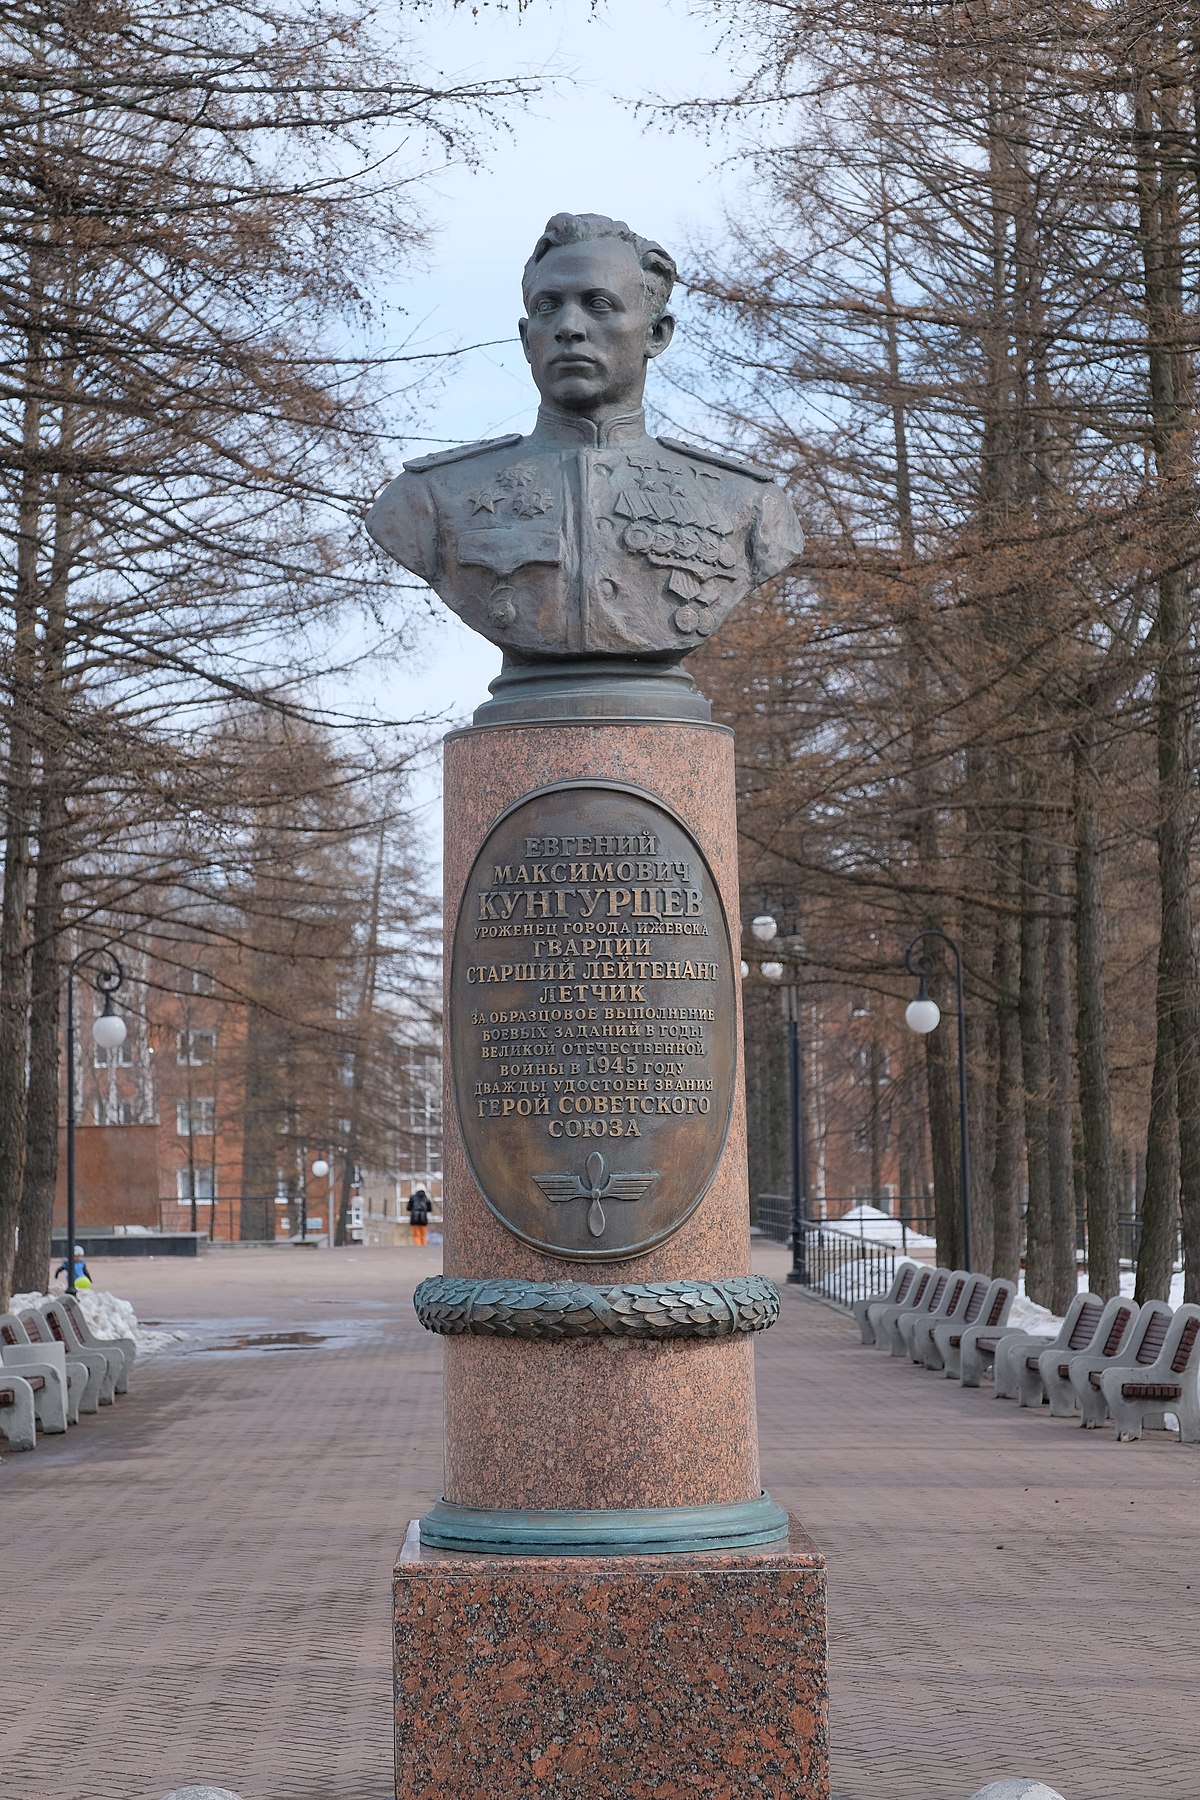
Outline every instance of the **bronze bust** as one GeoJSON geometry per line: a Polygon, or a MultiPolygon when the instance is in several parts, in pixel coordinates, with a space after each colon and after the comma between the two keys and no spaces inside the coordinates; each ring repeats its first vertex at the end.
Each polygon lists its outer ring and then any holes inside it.
{"type": "Polygon", "coordinates": [[[790,566],[802,548],[799,526],[789,500],[767,469],[647,433],[641,405],[648,363],[670,345],[675,322],[666,308],[677,270],[667,251],[606,216],[563,214],[551,218],[524,271],[521,340],[542,400],[534,430],[411,460],[377,499],[366,520],[371,536],[402,565],[426,581],[467,624],[504,649],[511,663],[628,657],[670,666],[701,644],[750,590],[790,566]]]}

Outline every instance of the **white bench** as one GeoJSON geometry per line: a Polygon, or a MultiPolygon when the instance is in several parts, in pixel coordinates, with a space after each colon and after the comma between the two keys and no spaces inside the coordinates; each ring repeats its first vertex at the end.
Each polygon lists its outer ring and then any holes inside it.
{"type": "Polygon", "coordinates": [[[1118,1354],[1108,1360],[1084,1354],[1071,1358],[1067,1366],[1067,1377],[1081,1412],[1081,1427],[1098,1428],[1107,1422],[1108,1408],[1103,1393],[1101,1376],[1107,1367],[1120,1366],[1137,1369],[1152,1365],[1162,1352],[1173,1314],[1169,1306],[1159,1301],[1149,1301],[1143,1305],[1118,1354]]]}
{"type": "Polygon", "coordinates": [[[121,1358],[121,1368],[114,1371],[114,1385],[116,1394],[128,1393],[128,1382],[136,1356],[136,1344],[132,1338],[125,1336],[106,1338],[98,1337],[88,1323],[84,1309],[76,1296],[64,1293],[59,1302],[69,1313],[81,1346],[107,1354],[115,1352],[121,1358]]]}
{"type": "Polygon", "coordinates": [[[993,1368],[996,1397],[1012,1397],[1015,1393],[1016,1374],[1009,1366],[1013,1353],[1025,1351],[1031,1346],[1041,1350],[1055,1345],[1062,1347],[1065,1335],[1070,1336],[1084,1304],[1094,1304],[1098,1317],[1104,1303],[1100,1296],[1090,1292],[1081,1292],[1071,1303],[1057,1337],[1017,1330],[998,1331],[994,1328],[977,1326],[962,1334],[960,1383],[966,1387],[979,1387],[986,1366],[990,1363],[993,1368]]]}
{"type": "Polygon", "coordinates": [[[859,1326],[862,1344],[870,1346],[875,1343],[875,1331],[869,1316],[871,1308],[905,1303],[911,1294],[918,1272],[918,1264],[906,1261],[897,1265],[890,1288],[856,1300],[852,1303],[852,1312],[859,1326]]]}
{"type": "Polygon", "coordinates": [[[897,1359],[907,1354],[907,1346],[899,1330],[899,1322],[902,1316],[933,1312],[938,1308],[954,1271],[940,1267],[930,1271],[923,1270],[913,1289],[909,1304],[904,1303],[888,1305],[871,1312],[871,1320],[876,1334],[875,1345],[897,1359]]]}
{"type": "Polygon", "coordinates": [[[1072,1357],[1053,1350],[1042,1352],[1038,1359],[1041,1381],[1049,1402],[1051,1417],[1073,1417],[1078,1401],[1076,1388],[1071,1379],[1072,1365],[1085,1364],[1092,1368],[1102,1368],[1114,1360],[1120,1361],[1123,1350],[1134,1334],[1140,1309],[1134,1301],[1118,1297],[1108,1303],[1092,1347],[1072,1357]]]}
{"type": "Polygon", "coordinates": [[[907,1335],[912,1361],[935,1372],[941,1370],[944,1360],[933,1336],[935,1329],[944,1323],[973,1321],[977,1317],[990,1287],[989,1277],[981,1273],[956,1272],[951,1288],[938,1313],[918,1316],[907,1335]]]}
{"type": "Polygon", "coordinates": [[[0,1383],[8,1372],[27,1380],[35,1376],[42,1378],[42,1385],[34,1395],[37,1428],[48,1434],[65,1433],[71,1420],[71,1400],[65,1352],[60,1344],[31,1344],[14,1313],[0,1314],[0,1383]]]}
{"type": "Polygon", "coordinates": [[[33,1450],[36,1446],[36,1395],[45,1388],[44,1377],[33,1375],[25,1378],[0,1370],[0,1431],[7,1439],[11,1450],[20,1451],[33,1450]]]}
{"type": "Polygon", "coordinates": [[[78,1424],[80,1412],[96,1412],[98,1408],[99,1376],[95,1377],[84,1362],[76,1356],[67,1353],[67,1348],[55,1336],[49,1323],[39,1311],[31,1309],[20,1314],[5,1315],[14,1324],[18,1340],[29,1344],[44,1358],[57,1347],[63,1354],[68,1386],[68,1424],[78,1424]]]}
{"type": "MultiPolygon", "coordinates": [[[[1016,1294],[1016,1284],[1005,1278],[995,1278],[987,1289],[974,1314],[971,1309],[975,1302],[970,1303],[961,1321],[940,1321],[932,1328],[932,1337],[946,1378],[961,1379],[963,1334],[973,1329],[983,1334],[995,1332],[1001,1335],[1016,1294]]],[[[931,1361],[926,1366],[938,1366],[931,1361]]]]}
{"type": "Polygon", "coordinates": [[[1179,1442],[1200,1443],[1200,1390],[1196,1368],[1200,1355],[1200,1307],[1189,1304],[1180,1307],[1173,1316],[1160,1355],[1151,1363],[1133,1370],[1126,1368],[1106,1369],[1101,1375],[1101,1389],[1120,1442],[1139,1439],[1146,1424],[1170,1410],[1179,1421],[1179,1442]]]}
{"type": "Polygon", "coordinates": [[[1107,1336],[1122,1302],[1116,1298],[1107,1301],[1091,1300],[1082,1306],[1069,1330],[1067,1318],[1055,1341],[1037,1347],[1010,1351],[1010,1361],[1018,1403],[1022,1407],[1040,1407],[1045,1397],[1045,1387],[1042,1374],[1042,1362],[1071,1353],[1096,1352],[1107,1336]]]}
{"type": "Polygon", "coordinates": [[[115,1365],[120,1359],[81,1345],[69,1314],[58,1299],[45,1298],[34,1309],[57,1342],[62,1343],[69,1357],[85,1364],[90,1375],[80,1410],[93,1413],[100,1406],[113,1404],[115,1395],[114,1381],[115,1365]]]}

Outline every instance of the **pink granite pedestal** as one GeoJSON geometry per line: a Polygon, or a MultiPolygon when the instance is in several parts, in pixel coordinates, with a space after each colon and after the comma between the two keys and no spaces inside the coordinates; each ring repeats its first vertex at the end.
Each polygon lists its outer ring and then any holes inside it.
{"type": "MultiPolygon", "coordinates": [[[[473,1508],[637,1508],[735,1504],[761,1494],[752,1339],[745,1335],[666,1343],[606,1341],[529,1344],[502,1338],[461,1335],[445,1340],[445,1498],[473,1508]]],[[[445,892],[447,943],[452,941],[471,863],[495,819],[525,795],[556,783],[603,778],[653,796],[682,820],[711,866],[735,934],[739,913],[733,736],[726,728],[693,723],[621,721],[473,728],[449,736],[445,748],[445,892]]],[[[712,1183],[701,1204],[667,1242],[632,1260],[586,1264],[541,1254],[504,1228],[488,1207],[468,1161],[447,1059],[444,1117],[445,1219],[444,1271],[449,1276],[604,1282],[724,1279],[751,1271],[743,1077],[738,1054],[729,1130],[712,1183]]],[[[740,1051],[740,981],[733,995],[740,1051]]]]}
{"type": "Polygon", "coordinates": [[[545,1800],[675,1800],[682,1795],[727,1800],[753,1795],[792,1800],[827,1800],[825,1570],[822,1556],[798,1525],[786,1541],[743,1551],[593,1558],[473,1557],[421,1548],[415,1521],[395,1569],[396,1800],[545,1800]]]}

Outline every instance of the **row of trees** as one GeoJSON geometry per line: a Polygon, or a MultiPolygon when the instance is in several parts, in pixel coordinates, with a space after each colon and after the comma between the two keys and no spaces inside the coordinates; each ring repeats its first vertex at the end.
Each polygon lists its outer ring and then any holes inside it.
{"type": "MultiPolygon", "coordinates": [[[[253,4],[236,0],[13,0],[0,23],[0,705],[4,736],[3,884],[0,893],[0,1307],[11,1289],[19,1224],[24,1284],[43,1282],[58,1142],[60,976],[68,949],[126,931],[240,931],[263,1066],[286,1062],[289,1021],[319,1003],[326,1019],[361,1021],[380,993],[377,933],[345,916],[321,918],[322,874],[345,852],[347,832],[368,838],[366,917],[390,878],[403,762],[393,733],[357,729],[347,749],[333,741],[348,725],[321,708],[334,629],[354,618],[358,654],[403,651],[406,615],[392,574],[373,559],[358,520],[385,473],[383,447],[411,411],[432,364],[391,341],[375,300],[378,270],[402,271],[422,244],[421,181],[445,157],[472,154],[477,135],[523,87],[518,80],[452,82],[422,71],[411,35],[429,9],[415,2],[379,11],[359,0],[253,4]],[[329,969],[358,957],[357,985],[333,995],[315,979],[317,938],[329,969]]],[[[357,1024],[340,1057],[354,1109],[369,1086],[357,1024]]]]}
{"type": "MultiPolygon", "coordinates": [[[[687,382],[723,415],[722,433],[789,474],[809,532],[803,577],[765,596],[708,649],[707,684],[739,732],[748,907],[768,887],[796,896],[811,978],[902,993],[893,975],[901,946],[920,926],[940,926],[961,941],[967,972],[977,1261],[1014,1274],[1024,1237],[1029,1293],[1061,1310],[1075,1286],[1076,1197],[1086,1215],[1091,1285],[1108,1294],[1118,1286],[1117,1218],[1141,1189],[1140,1297],[1166,1293],[1181,1217],[1187,1297],[1200,1299],[1200,1001],[1193,873],[1198,523],[1196,360],[1200,339],[1200,56],[1189,9],[1155,0],[1068,6],[1057,0],[984,0],[916,7],[882,0],[714,0],[751,74],[718,108],[721,129],[751,124],[746,207],[728,222],[730,246],[701,246],[693,258],[704,336],[687,382]]],[[[940,1255],[959,1260],[956,1104],[950,1034],[940,1031],[925,1048],[940,1255]]]]}

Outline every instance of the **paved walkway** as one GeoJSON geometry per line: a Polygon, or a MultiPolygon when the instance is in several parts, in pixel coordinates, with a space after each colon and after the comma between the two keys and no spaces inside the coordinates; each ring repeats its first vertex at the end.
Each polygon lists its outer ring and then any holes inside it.
{"type": "MultiPolygon", "coordinates": [[[[215,1253],[199,1263],[106,1263],[111,1282],[147,1316],[189,1330],[186,1351],[139,1365],[131,1396],[69,1434],[0,1464],[0,1800],[155,1800],[186,1777],[226,1784],[249,1800],[390,1800],[389,1568],[407,1519],[439,1491],[439,1343],[416,1328],[407,1300],[415,1281],[438,1266],[432,1251],[215,1253]],[[12,1706],[14,1685],[32,1704],[12,1706]]],[[[760,1400],[766,1483],[825,1547],[831,1566],[834,1792],[838,1800],[963,1800],[999,1773],[1037,1773],[1073,1800],[1197,1800],[1200,1739],[1193,1640],[1200,1575],[1195,1545],[1200,1452],[1155,1438],[1134,1447],[999,1403],[861,1349],[846,1317],[789,1291],[782,1324],[760,1341],[760,1400]]],[[[763,1271],[782,1273],[781,1253],[766,1250],[763,1271]]]]}

